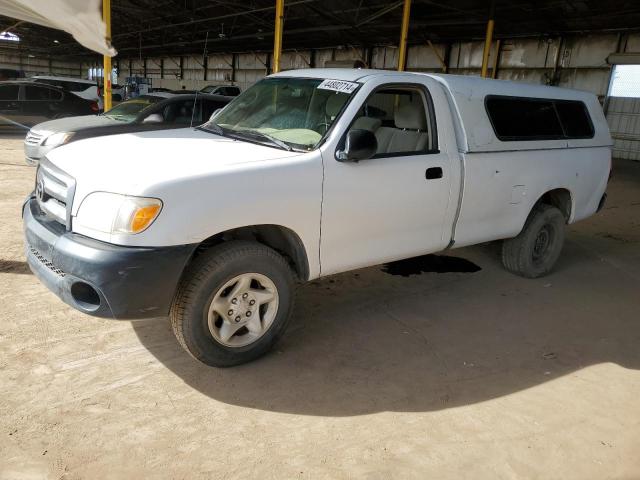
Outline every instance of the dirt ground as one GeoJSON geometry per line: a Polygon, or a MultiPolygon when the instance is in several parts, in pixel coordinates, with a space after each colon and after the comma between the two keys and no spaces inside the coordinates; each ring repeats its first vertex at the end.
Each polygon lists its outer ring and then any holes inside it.
{"type": "Polygon", "coordinates": [[[20,136],[5,136],[0,142],[0,479],[108,479],[141,478],[200,479],[449,479],[640,479],[640,162],[616,162],[607,207],[601,214],[572,226],[557,271],[544,279],[524,280],[503,271],[495,244],[447,252],[481,267],[475,272],[392,275],[377,267],[315,281],[301,288],[294,323],[277,351],[258,361],[238,368],[219,370],[199,365],[179,348],[164,318],[125,323],[92,318],[67,307],[36,280],[23,261],[20,204],[33,185],[34,170],[23,163],[20,136]]]}

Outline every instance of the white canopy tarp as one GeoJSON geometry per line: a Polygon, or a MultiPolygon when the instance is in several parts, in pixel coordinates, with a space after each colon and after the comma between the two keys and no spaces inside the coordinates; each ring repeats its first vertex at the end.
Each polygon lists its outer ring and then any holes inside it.
{"type": "Polygon", "coordinates": [[[83,46],[104,55],[113,56],[118,52],[106,41],[106,27],[102,19],[102,0],[0,0],[0,14],[9,17],[65,31],[69,33],[83,46]]]}

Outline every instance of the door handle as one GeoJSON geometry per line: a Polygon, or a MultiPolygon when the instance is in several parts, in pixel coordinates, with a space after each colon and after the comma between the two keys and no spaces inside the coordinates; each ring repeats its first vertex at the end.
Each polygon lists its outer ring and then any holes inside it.
{"type": "Polygon", "coordinates": [[[428,168],[426,171],[425,176],[427,180],[435,179],[439,179],[443,177],[443,171],[441,167],[431,167],[433,168],[428,168]]]}

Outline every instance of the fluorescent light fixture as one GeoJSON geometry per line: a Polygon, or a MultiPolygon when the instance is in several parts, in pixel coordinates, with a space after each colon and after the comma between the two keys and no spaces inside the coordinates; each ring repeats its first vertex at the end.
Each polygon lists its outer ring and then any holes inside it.
{"type": "Polygon", "coordinates": [[[0,41],[8,41],[19,42],[21,38],[17,35],[13,33],[5,31],[1,32],[0,33],[0,41]]]}

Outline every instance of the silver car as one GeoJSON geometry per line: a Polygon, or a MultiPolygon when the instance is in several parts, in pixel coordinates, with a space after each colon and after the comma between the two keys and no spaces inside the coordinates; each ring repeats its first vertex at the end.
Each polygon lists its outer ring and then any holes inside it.
{"type": "Polygon", "coordinates": [[[159,130],[197,126],[207,121],[213,112],[225,106],[233,97],[203,94],[191,95],[176,95],[165,93],[153,93],[128,100],[119,104],[104,114],[70,117],[44,122],[34,126],[28,133],[24,142],[25,157],[27,164],[34,166],[52,149],[70,142],[93,137],[152,130],[159,130]]]}

